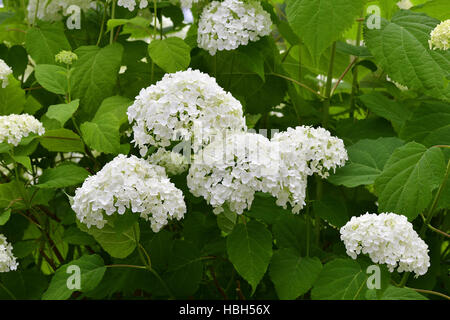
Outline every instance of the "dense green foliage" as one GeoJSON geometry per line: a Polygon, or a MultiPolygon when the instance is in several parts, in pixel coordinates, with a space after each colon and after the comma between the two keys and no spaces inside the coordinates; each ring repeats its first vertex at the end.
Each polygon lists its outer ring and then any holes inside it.
{"type": "Polygon", "coordinates": [[[399,10],[395,0],[260,0],[273,22],[271,35],[231,51],[218,51],[215,57],[197,46],[197,23],[202,9],[209,1],[203,0],[192,6],[194,24],[184,24],[181,7],[168,1],[151,2],[148,8],[131,11],[102,0],[89,10],[81,12],[80,29],[69,29],[64,21],[28,21],[27,0],[6,1],[0,12],[0,56],[13,70],[7,87],[0,89],[0,115],[28,113],[43,122],[46,134],[25,139],[16,147],[0,143],[0,231],[12,245],[19,264],[18,270],[0,273],[0,299],[244,299],[442,299],[432,292],[450,293],[449,276],[450,184],[447,180],[450,166],[450,51],[430,50],[428,42],[430,33],[439,22],[449,18],[450,4],[444,0],[414,0],[411,10],[399,10]],[[241,215],[228,211],[215,215],[203,198],[193,197],[186,184],[186,173],[170,178],[184,194],[187,212],[181,221],[172,221],[158,233],[153,233],[147,222],[132,215],[114,216],[103,229],[88,228],[78,221],[70,205],[70,198],[88,176],[94,174],[118,154],[140,155],[130,136],[131,128],[125,113],[141,89],[156,83],[163,75],[189,68],[198,69],[216,78],[217,83],[243,104],[248,128],[284,130],[301,125],[321,126],[343,140],[350,160],[325,180],[309,177],[306,207],[297,215],[276,205],[274,199],[265,194],[257,194],[250,210],[241,215]],[[338,230],[353,217],[366,213],[390,212],[405,215],[428,245],[431,264],[426,275],[417,278],[390,271],[381,264],[381,288],[367,289],[369,258],[361,254],[355,261],[347,255],[338,230]],[[81,290],[68,289],[69,265],[78,265],[81,271],[81,290]],[[368,5],[376,5],[381,15],[380,28],[368,28],[368,5]],[[78,59],[70,66],[56,62],[55,57],[62,49],[77,53],[78,59]],[[171,25],[153,29],[154,21],[161,22],[163,16],[172,20],[171,25]]]}

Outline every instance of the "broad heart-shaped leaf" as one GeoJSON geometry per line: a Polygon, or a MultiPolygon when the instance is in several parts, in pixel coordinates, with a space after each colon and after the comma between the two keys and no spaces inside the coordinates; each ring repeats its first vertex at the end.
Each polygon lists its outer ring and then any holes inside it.
{"type": "Polygon", "coordinates": [[[77,225],[82,231],[86,232],[95,238],[95,239],[108,254],[116,258],[125,258],[131,254],[136,248],[135,233],[136,230],[139,241],[140,233],[137,222],[130,226],[128,224],[124,231],[117,228],[121,227],[118,222],[116,228],[114,219],[109,219],[112,217],[108,217],[108,222],[102,229],[98,229],[95,225],[89,228],[85,225],[77,221],[77,225]]]}
{"type": "Polygon", "coordinates": [[[397,132],[400,131],[401,128],[410,115],[410,110],[400,103],[390,99],[381,93],[379,92],[370,92],[372,93],[365,94],[359,97],[359,98],[365,105],[368,109],[377,115],[386,119],[390,121],[393,125],[397,132]]]}
{"type": "Polygon", "coordinates": [[[101,281],[106,270],[103,259],[99,255],[96,254],[92,255],[85,255],[80,258],[60,267],[53,276],[47,291],[43,294],[42,298],[45,300],[64,300],[70,297],[74,291],[89,291],[94,289],[101,281]],[[78,274],[80,277],[80,289],[74,288],[72,289],[68,288],[77,282],[72,279],[75,279],[78,274]]]}
{"type": "Polygon", "coordinates": [[[351,27],[358,16],[361,15],[366,1],[362,0],[354,0],[350,1],[344,0],[288,0],[287,5],[286,12],[288,20],[292,28],[309,50],[312,56],[318,58],[334,41],[338,40],[342,33],[351,27]]]}
{"type": "Polygon", "coordinates": [[[172,292],[178,297],[183,297],[185,298],[193,294],[197,291],[200,282],[202,278],[203,268],[200,258],[200,252],[194,245],[186,241],[180,240],[174,241],[172,252],[169,259],[169,265],[167,279],[168,284],[172,292]]]}
{"type": "Polygon", "coordinates": [[[263,224],[253,220],[252,220],[244,224],[237,224],[227,239],[227,251],[230,260],[239,274],[250,283],[254,292],[258,284],[264,275],[269,264],[272,254],[272,236],[270,232],[263,224]]]}
{"type": "Polygon", "coordinates": [[[379,212],[393,212],[407,216],[409,220],[413,220],[420,213],[430,204],[432,197],[432,193],[441,183],[444,177],[445,167],[444,157],[442,151],[438,148],[427,148],[419,143],[411,142],[395,150],[386,163],[382,173],[378,177],[375,181],[375,192],[378,196],[379,208],[379,212]]]}
{"type": "Polygon", "coordinates": [[[108,113],[114,115],[119,121],[120,125],[128,121],[127,112],[128,107],[134,102],[129,99],[125,97],[119,96],[113,96],[107,98],[103,100],[92,121],[95,122],[103,116],[103,115],[108,113]]]}
{"type": "Polygon", "coordinates": [[[416,12],[422,12],[432,17],[442,21],[446,20],[450,18],[450,15],[449,4],[447,0],[431,0],[421,4],[417,5],[411,8],[410,10],[416,12]]]}
{"type": "Polygon", "coordinates": [[[387,287],[378,299],[374,290],[367,290],[366,295],[367,300],[428,300],[428,298],[409,288],[402,287],[404,288],[395,287],[391,285],[391,286],[387,287]]]}
{"type": "Polygon", "coordinates": [[[36,79],[41,86],[52,93],[65,95],[68,90],[67,69],[60,66],[49,64],[40,64],[35,66],[35,75],[36,79]]]}
{"type": "Polygon", "coordinates": [[[21,87],[20,82],[11,76],[9,76],[9,85],[5,88],[0,88],[0,115],[19,114],[23,111],[25,103],[26,103],[25,92],[21,87]]]}
{"type": "Polygon", "coordinates": [[[363,299],[367,286],[366,282],[368,277],[366,273],[356,261],[349,259],[343,259],[339,258],[325,264],[318,278],[313,287],[311,294],[311,298],[314,300],[358,300],[363,299]]]}
{"type": "Polygon", "coordinates": [[[84,46],[80,47],[75,51],[79,57],[73,66],[73,71],[71,75],[71,93],[73,98],[80,98],[82,111],[86,117],[92,116],[97,110],[102,101],[113,94],[122,58],[123,48],[121,44],[115,43],[99,49],[97,46],[84,46]]]}
{"type": "Polygon", "coordinates": [[[276,222],[273,227],[273,234],[276,241],[277,247],[282,248],[288,248],[295,249],[297,253],[302,255],[306,254],[306,225],[302,216],[292,215],[284,215],[280,218],[276,222]]]}
{"type": "Polygon", "coordinates": [[[64,164],[54,168],[46,169],[39,178],[39,184],[36,185],[36,187],[43,188],[62,188],[82,183],[89,175],[89,174],[85,169],[73,164],[64,164]]]}
{"type": "Polygon", "coordinates": [[[154,40],[149,44],[148,49],[149,55],[154,63],[160,67],[165,71],[169,73],[172,73],[177,71],[184,70],[189,66],[190,62],[190,52],[191,48],[180,38],[174,37],[170,37],[162,40],[154,40]]]}
{"type": "Polygon", "coordinates": [[[439,22],[439,21],[424,14],[401,10],[395,14],[390,22],[381,18],[381,29],[365,29],[364,38],[367,46],[377,61],[392,79],[409,88],[442,99],[450,99],[450,88],[447,84],[446,77],[450,76],[450,51],[430,50],[428,42],[430,37],[430,33],[439,22]]]}
{"type": "Polygon", "coordinates": [[[54,119],[58,121],[61,125],[62,126],[69,120],[78,108],[79,104],[79,99],[77,99],[65,104],[61,104],[53,105],[49,106],[48,110],[45,115],[46,116],[51,119],[54,119]]]}
{"type": "Polygon", "coordinates": [[[274,284],[279,298],[286,300],[292,300],[309,291],[319,275],[322,269],[322,265],[320,261],[317,257],[301,257],[293,249],[282,249],[275,252],[272,258],[270,266],[270,275],[271,279],[274,284]]]}
{"type": "Polygon", "coordinates": [[[328,181],[336,185],[342,185],[351,188],[361,185],[366,185],[373,184],[375,180],[382,172],[386,162],[389,158],[395,149],[403,145],[403,141],[394,137],[389,137],[385,138],[379,138],[375,140],[367,139],[361,140],[347,148],[349,159],[345,166],[337,169],[335,174],[331,174],[328,181]]]}
{"type": "Polygon", "coordinates": [[[40,144],[49,151],[58,152],[80,152],[84,153],[84,146],[79,136],[72,131],[67,129],[61,128],[62,129],[48,130],[43,136],[39,137],[40,144]]]}
{"type": "Polygon", "coordinates": [[[119,121],[113,114],[108,113],[98,117],[94,122],[86,122],[82,124],[80,128],[83,136],[84,140],[89,147],[100,152],[116,154],[120,153],[120,149],[119,128],[120,126],[119,121]]]}
{"type": "Polygon", "coordinates": [[[441,144],[446,145],[450,143],[450,104],[448,103],[437,101],[426,101],[415,109],[410,119],[405,124],[400,133],[400,137],[408,141],[414,141],[419,142],[428,147],[441,144]]]}
{"type": "Polygon", "coordinates": [[[27,31],[25,44],[27,51],[36,63],[37,64],[55,64],[55,55],[63,50],[71,50],[71,47],[64,33],[64,25],[60,22],[51,23],[47,22],[41,22],[39,25],[32,28],[27,31]]]}

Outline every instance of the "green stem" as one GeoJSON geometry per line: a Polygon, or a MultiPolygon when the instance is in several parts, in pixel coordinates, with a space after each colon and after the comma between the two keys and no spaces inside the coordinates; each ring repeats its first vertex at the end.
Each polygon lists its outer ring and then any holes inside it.
{"type": "Polygon", "coordinates": [[[39,1],[41,0],[37,0],[36,4],[36,8],[34,16],[33,25],[35,25],[37,20],[37,14],[39,10],[39,1]]]}
{"type": "MultiPolygon", "coordinates": [[[[356,105],[356,94],[359,90],[358,85],[358,67],[357,63],[358,61],[358,57],[355,57],[355,61],[354,62],[355,66],[353,67],[352,76],[353,77],[352,82],[352,87],[350,99],[350,115],[353,119],[356,105]]],[[[357,48],[360,44],[361,36],[362,25],[362,22],[358,22],[358,26],[356,38],[356,44],[357,48]]]]}
{"type": "Polygon", "coordinates": [[[405,288],[411,289],[417,292],[422,293],[434,295],[442,297],[448,300],[450,300],[450,297],[442,293],[434,291],[421,289],[414,288],[408,287],[405,288]]]}
{"type": "Polygon", "coordinates": [[[336,41],[335,43],[334,41],[331,49],[331,53],[329,66],[327,74],[327,80],[325,90],[325,99],[323,105],[323,115],[322,124],[323,128],[327,128],[328,126],[329,117],[329,113],[331,94],[332,85],[333,71],[334,62],[336,49],[336,41]]]}
{"type": "Polygon", "coordinates": [[[103,8],[103,12],[101,26],[100,32],[96,43],[96,46],[99,46],[101,39],[103,35],[104,30],[104,26],[106,17],[106,4],[103,8]]]}
{"type": "MultiPolygon", "coordinates": [[[[115,15],[116,1],[117,0],[112,0],[111,15],[111,19],[114,19],[115,15]]],[[[110,31],[110,44],[112,44],[114,40],[114,26],[110,31]]]]}

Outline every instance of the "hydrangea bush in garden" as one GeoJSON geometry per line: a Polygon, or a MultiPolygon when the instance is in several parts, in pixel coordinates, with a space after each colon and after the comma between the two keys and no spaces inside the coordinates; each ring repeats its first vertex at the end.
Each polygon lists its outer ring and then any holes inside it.
{"type": "Polygon", "coordinates": [[[0,299],[14,299],[449,299],[450,165],[450,34],[449,23],[450,3],[439,0],[411,0],[407,8],[396,1],[334,0],[156,0],[5,0],[0,13],[0,299]],[[80,288],[67,286],[71,265],[80,268],[80,288]]]}

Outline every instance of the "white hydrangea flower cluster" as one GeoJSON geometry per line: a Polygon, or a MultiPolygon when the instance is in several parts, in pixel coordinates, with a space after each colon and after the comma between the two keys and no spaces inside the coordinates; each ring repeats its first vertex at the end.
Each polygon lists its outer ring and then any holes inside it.
{"type": "Polygon", "coordinates": [[[133,126],[134,138],[133,142],[139,147],[142,156],[146,155],[149,145],[167,147],[174,141],[187,140],[192,142],[194,152],[210,141],[211,137],[226,130],[237,131],[246,130],[245,120],[241,103],[217,84],[216,80],[208,75],[197,70],[187,70],[165,75],[162,80],[147,88],[142,89],[133,104],[129,107],[127,112],[129,121],[133,126]]]}
{"type": "Polygon", "coordinates": [[[308,126],[299,126],[294,129],[288,127],[287,131],[276,133],[271,141],[280,144],[279,148],[283,158],[288,166],[290,164],[295,171],[295,167],[300,165],[300,169],[307,175],[317,174],[323,178],[328,178],[330,170],[334,170],[339,166],[343,166],[348,159],[348,156],[343,141],[340,139],[331,135],[329,131],[321,127],[315,128],[308,126]],[[302,161],[306,161],[307,165],[305,168],[301,165],[302,161]]]}
{"type": "Polygon", "coordinates": [[[429,45],[430,49],[434,49],[447,50],[450,48],[450,19],[447,19],[436,26],[432,31],[430,35],[429,45]]]}
{"type": "Polygon", "coordinates": [[[8,78],[11,73],[13,72],[11,68],[6,64],[4,60],[0,59],[0,80],[2,83],[2,88],[4,88],[8,86],[9,82],[8,78]]]}
{"type": "Polygon", "coordinates": [[[233,50],[237,48],[241,45],[247,45],[249,41],[257,41],[262,37],[270,34],[272,24],[269,13],[264,10],[259,1],[226,0],[222,2],[214,1],[204,8],[199,21],[197,42],[199,47],[209,51],[210,55],[215,55],[216,51],[229,50],[233,50]]]}
{"type": "Polygon", "coordinates": [[[182,154],[175,152],[169,151],[163,148],[160,148],[148,158],[149,163],[161,166],[165,168],[166,172],[169,176],[176,175],[180,174],[188,170],[188,161],[182,154]]]}
{"type": "Polygon", "coordinates": [[[411,224],[405,216],[392,213],[371,214],[367,213],[358,217],[352,217],[350,221],[340,229],[341,239],[344,242],[348,255],[354,259],[361,253],[368,254],[371,259],[374,263],[386,264],[391,273],[396,267],[398,272],[414,272],[416,277],[426,273],[430,264],[430,259],[428,255],[428,246],[418,235],[411,224]]]}
{"type": "Polygon", "coordinates": [[[180,0],[181,6],[181,7],[186,8],[191,8],[193,4],[193,3],[197,3],[200,1],[198,0],[180,0]]]}
{"type": "Polygon", "coordinates": [[[6,237],[2,234],[0,234],[0,273],[3,272],[7,272],[18,269],[17,268],[18,264],[15,257],[12,252],[13,247],[9,242],[8,244],[6,237]]]}
{"type": "Polygon", "coordinates": [[[124,155],[119,155],[101,169],[97,174],[86,179],[82,186],[77,189],[73,198],[72,207],[80,221],[89,227],[93,225],[101,229],[107,222],[104,215],[110,216],[116,212],[123,215],[128,208],[134,213],[140,213],[140,217],[150,222],[153,231],[157,232],[168,223],[168,219],[182,219],[186,210],[183,194],[166,176],[164,168],[149,163],[134,156],[128,158],[124,155]]]}
{"type": "Polygon", "coordinates": [[[275,193],[278,188],[278,181],[277,177],[279,161],[278,153],[273,151],[270,140],[259,134],[245,132],[247,133],[232,133],[223,138],[218,138],[195,155],[187,177],[187,184],[191,192],[196,196],[202,196],[214,209],[215,214],[221,213],[225,204],[234,212],[241,214],[246,209],[250,208],[256,191],[275,193]]]}
{"type": "Polygon", "coordinates": [[[38,135],[42,135],[46,132],[41,122],[39,121],[31,115],[25,114],[19,115],[15,114],[4,116],[0,116],[0,142],[6,142],[15,146],[17,146],[23,138],[28,136],[30,133],[34,133],[38,135]]]}
{"type": "MultiPolygon", "coordinates": [[[[135,8],[137,3],[136,0],[118,0],[117,5],[128,9],[130,11],[134,11],[135,8]]],[[[142,9],[146,8],[148,5],[148,0],[140,0],[139,3],[139,8],[142,9]]]]}
{"type": "Polygon", "coordinates": [[[57,21],[61,20],[64,15],[66,15],[66,10],[69,6],[74,5],[78,6],[81,10],[86,11],[90,9],[95,2],[92,0],[39,0],[39,8],[37,8],[38,0],[29,0],[27,8],[28,15],[28,19],[30,23],[34,23],[35,16],[40,20],[49,21],[57,21]]]}

